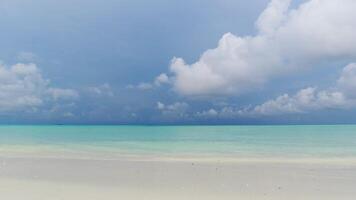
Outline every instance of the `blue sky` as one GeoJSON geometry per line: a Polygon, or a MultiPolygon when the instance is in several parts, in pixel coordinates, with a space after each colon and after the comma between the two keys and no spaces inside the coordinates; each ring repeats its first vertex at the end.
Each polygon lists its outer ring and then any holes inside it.
{"type": "Polygon", "coordinates": [[[356,25],[352,11],[356,6],[352,0],[333,1],[329,0],[258,0],[244,1],[234,0],[180,1],[90,0],[61,1],[47,0],[5,0],[0,2],[1,45],[0,50],[0,118],[3,123],[69,123],[104,124],[247,124],[324,123],[355,123],[356,105],[356,64],[356,25]]]}

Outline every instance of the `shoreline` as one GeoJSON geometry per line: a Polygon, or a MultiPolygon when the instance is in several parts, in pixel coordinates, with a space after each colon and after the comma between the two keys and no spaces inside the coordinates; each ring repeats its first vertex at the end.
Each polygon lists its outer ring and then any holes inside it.
{"type": "Polygon", "coordinates": [[[228,163],[273,163],[310,164],[328,164],[351,165],[356,165],[356,156],[346,156],[342,157],[338,156],[288,156],[261,155],[255,156],[257,155],[225,154],[173,154],[168,154],[148,153],[144,154],[140,153],[124,153],[101,151],[96,152],[94,151],[87,152],[75,151],[37,151],[32,152],[18,151],[7,151],[0,148],[0,158],[12,158],[55,159],[82,160],[105,161],[131,161],[154,162],[190,162],[213,163],[217,162],[228,163]]]}
{"type": "Polygon", "coordinates": [[[235,155],[227,154],[229,155],[219,154],[163,154],[165,155],[154,154],[117,153],[93,152],[65,152],[61,151],[35,152],[8,152],[0,150],[0,159],[3,158],[46,159],[79,160],[108,161],[130,161],[153,162],[190,162],[213,163],[217,162],[228,163],[260,163],[293,164],[328,164],[351,165],[356,165],[356,157],[351,156],[345,157],[309,156],[275,156],[271,155],[265,156],[235,155]]]}

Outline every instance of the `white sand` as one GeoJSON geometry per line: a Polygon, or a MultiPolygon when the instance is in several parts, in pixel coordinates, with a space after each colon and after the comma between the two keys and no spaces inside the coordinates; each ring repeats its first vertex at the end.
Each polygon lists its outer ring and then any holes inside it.
{"type": "Polygon", "coordinates": [[[122,200],[164,200],[177,199],[208,200],[212,199],[221,200],[226,199],[241,200],[319,200],[351,200],[356,198],[356,167],[355,162],[336,160],[328,160],[309,162],[312,160],[302,160],[295,162],[279,160],[263,160],[259,163],[255,160],[234,160],[214,158],[200,160],[195,158],[187,159],[169,159],[165,158],[151,159],[131,159],[125,158],[112,160],[68,158],[58,158],[54,155],[47,157],[0,155],[0,199],[11,200],[122,200]]]}

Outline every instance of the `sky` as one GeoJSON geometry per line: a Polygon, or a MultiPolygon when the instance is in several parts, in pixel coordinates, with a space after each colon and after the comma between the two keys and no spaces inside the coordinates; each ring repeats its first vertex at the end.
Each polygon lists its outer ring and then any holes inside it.
{"type": "Polygon", "coordinates": [[[137,0],[2,0],[0,4],[0,123],[7,124],[319,124],[356,123],[356,19],[356,1],[352,0],[203,0],[153,0],[149,1],[137,0]]]}

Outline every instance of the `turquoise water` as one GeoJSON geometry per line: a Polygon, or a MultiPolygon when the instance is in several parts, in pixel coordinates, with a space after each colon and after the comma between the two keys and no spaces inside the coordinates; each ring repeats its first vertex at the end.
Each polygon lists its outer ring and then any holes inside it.
{"type": "Polygon", "coordinates": [[[109,152],[115,154],[145,154],[168,155],[215,155],[244,156],[267,156],[300,157],[316,156],[321,157],[356,157],[356,126],[350,125],[336,125],[334,126],[0,126],[0,151],[14,150],[31,151],[57,151],[61,150],[75,152],[109,152]]]}

